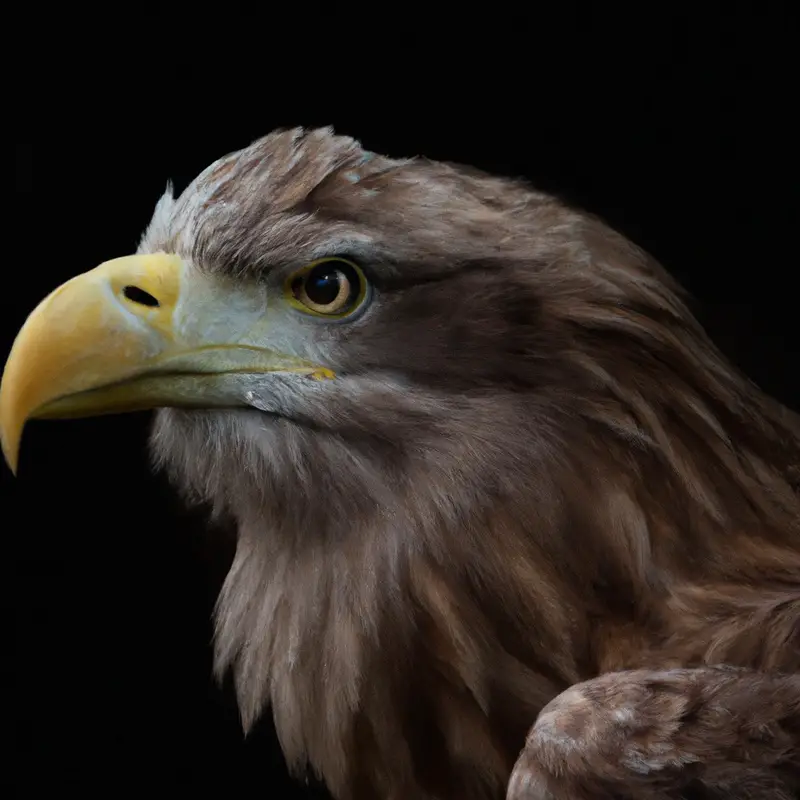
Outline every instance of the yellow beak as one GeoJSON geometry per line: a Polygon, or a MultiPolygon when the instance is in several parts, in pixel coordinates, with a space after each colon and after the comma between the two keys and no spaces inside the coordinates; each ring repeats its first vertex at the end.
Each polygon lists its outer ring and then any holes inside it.
{"type": "Polygon", "coordinates": [[[248,405],[241,373],[298,372],[317,378],[334,377],[329,370],[265,347],[272,326],[264,289],[207,277],[191,269],[177,256],[160,253],[114,259],[65,283],[42,301],[26,320],[11,349],[0,384],[0,438],[6,463],[16,472],[22,430],[28,419],[80,417],[164,407],[231,407],[248,405]]]}

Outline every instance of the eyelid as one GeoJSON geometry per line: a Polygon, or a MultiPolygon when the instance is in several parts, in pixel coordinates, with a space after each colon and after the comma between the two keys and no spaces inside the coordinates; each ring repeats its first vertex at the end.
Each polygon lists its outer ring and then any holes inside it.
{"type": "Polygon", "coordinates": [[[309,272],[316,267],[323,263],[333,261],[342,261],[350,265],[366,277],[368,277],[367,273],[357,261],[345,255],[335,255],[316,258],[300,267],[293,266],[281,270],[283,284],[287,281],[303,275],[309,272]]]}

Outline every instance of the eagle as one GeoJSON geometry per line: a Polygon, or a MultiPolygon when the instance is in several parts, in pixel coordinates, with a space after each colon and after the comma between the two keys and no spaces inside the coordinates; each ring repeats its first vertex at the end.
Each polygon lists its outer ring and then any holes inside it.
{"type": "Polygon", "coordinates": [[[751,383],[720,353],[691,312],[683,290],[650,255],[599,219],[525,183],[457,164],[380,155],[330,128],[278,130],[211,164],[176,198],[170,186],[158,202],[136,253],[106,262],[58,287],[27,318],[6,361],[0,391],[0,429],[5,460],[15,471],[25,422],[153,409],[152,459],[190,502],[199,501],[236,528],[236,552],[215,608],[215,673],[233,677],[243,729],[271,710],[285,760],[296,775],[319,775],[336,800],[545,800],[721,798],[790,800],[800,789],[800,417],[751,383]]]}

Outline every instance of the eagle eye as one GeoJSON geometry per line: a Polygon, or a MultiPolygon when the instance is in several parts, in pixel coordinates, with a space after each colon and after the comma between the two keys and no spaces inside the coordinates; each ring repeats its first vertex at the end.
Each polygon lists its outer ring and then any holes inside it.
{"type": "Polygon", "coordinates": [[[285,286],[285,293],[291,304],[303,311],[320,317],[337,318],[348,317],[365,302],[368,292],[368,283],[362,271],[354,263],[342,258],[332,257],[317,260],[289,277],[285,286]]]}

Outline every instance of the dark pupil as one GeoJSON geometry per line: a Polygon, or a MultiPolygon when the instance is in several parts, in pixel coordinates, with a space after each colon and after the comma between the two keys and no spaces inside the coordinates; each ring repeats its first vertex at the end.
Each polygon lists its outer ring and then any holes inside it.
{"type": "Polygon", "coordinates": [[[305,293],[309,300],[318,305],[322,306],[331,304],[339,296],[341,276],[337,269],[325,266],[313,269],[307,276],[305,284],[305,293]]]}

